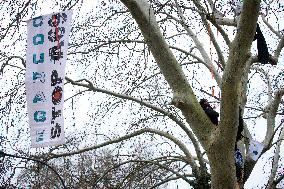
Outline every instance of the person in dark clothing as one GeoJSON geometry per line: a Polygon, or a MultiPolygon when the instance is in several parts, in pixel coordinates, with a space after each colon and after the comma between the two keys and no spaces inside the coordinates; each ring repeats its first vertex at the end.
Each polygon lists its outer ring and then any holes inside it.
{"type": "Polygon", "coordinates": [[[243,169],[244,163],[243,159],[242,154],[238,148],[237,147],[237,142],[242,139],[242,132],[244,128],[244,124],[242,116],[242,110],[239,106],[239,122],[237,134],[236,138],[235,147],[235,159],[236,175],[238,184],[243,182],[243,175],[244,167],[243,169]]]}
{"type": "Polygon", "coordinates": [[[269,54],[267,45],[264,37],[261,31],[258,23],[257,22],[255,37],[254,35],[254,40],[257,40],[258,57],[258,61],[262,64],[268,64],[270,62],[271,65],[275,65],[277,64],[271,57],[270,59],[270,54],[269,54]]]}
{"type": "Polygon", "coordinates": [[[237,182],[240,183],[241,183],[243,179],[243,174],[244,174],[243,172],[244,170],[243,165],[244,167],[244,163],[243,159],[242,154],[239,149],[238,149],[236,145],[235,146],[235,162],[236,172],[237,182]]]}
{"type": "Polygon", "coordinates": [[[201,107],[202,107],[206,114],[214,125],[218,125],[218,121],[219,113],[214,110],[210,105],[206,99],[201,99],[199,103],[200,103],[201,107]]]}
{"type": "Polygon", "coordinates": [[[242,132],[244,128],[244,124],[243,119],[241,114],[242,110],[243,109],[239,108],[239,122],[237,134],[236,141],[237,142],[242,139],[242,132]]]}

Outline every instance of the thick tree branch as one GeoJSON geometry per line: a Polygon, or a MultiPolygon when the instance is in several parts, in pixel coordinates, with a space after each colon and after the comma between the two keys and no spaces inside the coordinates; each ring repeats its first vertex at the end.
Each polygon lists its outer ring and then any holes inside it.
{"type": "Polygon", "coordinates": [[[158,107],[136,98],[126,95],[120,94],[103,89],[98,88],[94,87],[92,83],[88,80],[87,79],[83,79],[78,81],[74,81],[67,77],[65,77],[67,81],[74,85],[81,86],[86,88],[95,92],[101,92],[110,95],[120,98],[133,101],[134,102],[138,103],[143,106],[147,107],[164,115],[168,117],[172,120],[183,130],[184,130],[187,135],[191,140],[191,141],[194,146],[198,159],[200,163],[201,167],[206,168],[206,166],[203,159],[201,154],[201,150],[197,141],[194,135],[184,123],[178,119],[172,114],[158,107]],[[85,81],[89,84],[79,83],[82,81],[85,81]]]}
{"type": "Polygon", "coordinates": [[[274,178],[275,178],[278,166],[280,157],[280,148],[282,141],[282,140],[284,137],[284,129],[282,128],[280,133],[279,136],[278,140],[276,144],[276,148],[274,154],[273,160],[272,163],[272,167],[268,182],[267,187],[265,188],[269,189],[273,187],[272,186],[274,182],[274,178]]]}
{"type": "Polygon", "coordinates": [[[274,135],[273,132],[274,132],[275,122],[275,118],[277,114],[277,110],[278,110],[281,99],[284,94],[284,88],[282,89],[280,89],[277,91],[275,93],[274,99],[271,98],[268,105],[265,108],[266,113],[267,111],[267,130],[265,138],[263,142],[265,146],[265,148],[269,148],[270,144],[271,141],[274,135]]]}
{"type": "Polygon", "coordinates": [[[185,154],[187,163],[192,167],[194,173],[198,173],[199,172],[197,164],[195,162],[193,157],[188,150],[187,147],[176,138],[168,133],[154,129],[149,128],[145,128],[134,132],[130,134],[125,135],[109,141],[101,143],[101,144],[84,148],[77,151],[64,153],[58,154],[51,154],[45,159],[48,161],[55,158],[64,157],[73,155],[78,154],[92,150],[93,150],[112,144],[118,143],[123,141],[145,133],[151,133],[156,134],[160,136],[164,137],[170,140],[178,146],[184,153],[185,154]]]}
{"type": "Polygon", "coordinates": [[[268,90],[267,92],[268,94],[268,100],[269,104],[264,108],[265,118],[267,118],[267,128],[266,132],[265,139],[263,142],[266,147],[268,146],[269,142],[271,139],[275,125],[275,120],[276,112],[278,108],[278,105],[276,110],[272,109],[273,104],[272,99],[273,93],[272,91],[271,80],[268,73],[261,68],[262,67],[253,66],[251,69],[261,73],[265,78],[267,82],[266,82],[268,90]]]}
{"type": "Polygon", "coordinates": [[[181,109],[188,122],[191,126],[194,132],[200,140],[201,144],[205,147],[207,143],[212,130],[214,127],[205,114],[198,103],[193,91],[186,78],[181,68],[173,54],[170,49],[163,36],[155,19],[153,11],[150,7],[147,1],[143,0],[121,0],[121,2],[125,4],[136,21],[159,67],[161,71],[168,83],[170,87],[173,91],[173,104],[181,109]]]}
{"type": "Polygon", "coordinates": [[[282,50],[284,46],[284,36],[282,36],[278,44],[274,54],[275,60],[279,60],[278,59],[282,50]]]}
{"type": "Polygon", "coordinates": [[[222,79],[221,90],[222,97],[221,102],[220,122],[218,126],[218,130],[210,148],[207,154],[210,161],[213,188],[235,188],[236,178],[235,174],[231,170],[235,170],[235,164],[233,156],[234,152],[235,140],[237,133],[239,112],[240,94],[242,83],[241,84],[242,75],[245,74],[247,62],[250,56],[250,49],[254,37],[256,24],[260,6],[260,0],[256,0],[252,1],[244,1],[243,9],[241,14],[237,33],[230,47],[228,60],[226,66],[222,79]],[[224,158],[220,161],[220,156],[216,155],[216,153],[223,153],[224,158]],[[227,171],[222,172],[218,171],[221,167],[227,171]],[[222,183],[231,183],[226,185],[222,183]]]}
{"type": "Polygon", "coordinates": [[[251,45],[253,40],[257,18],[259,11],[260,1],[245,1],[244,3],[243,10],[240,17],[240,23],[238,29],[238,31],[230,49],[229,57],[223,77],[222,82],[222,90],[221,113],[220,128],[222,131],[221,133],[226,140],[230,145],[234,146],[234,141],[230,138],[235,138],[237,129],[238,121],[239,98],[239,94],[241,83],[241,77],[245,71],[247,61],[250,56],[249,53],[251,45]]]}

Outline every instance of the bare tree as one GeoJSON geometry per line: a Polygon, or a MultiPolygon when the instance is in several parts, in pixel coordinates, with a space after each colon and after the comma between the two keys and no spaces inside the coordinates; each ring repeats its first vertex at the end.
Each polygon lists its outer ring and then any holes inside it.
{"type": "MultiPolygon", "coordinates": [[[[103,150],[90,153],[79,154],[72,157],[65,157],[60,161],[56,160],[52,166],[59,172],[61,173],[61,176],[64,181],[67,188],[103,188],[101,189],[110,188],[139,188],[143,189],[161,185],[162,180],[174,166],[173,165],[178,161],[182,161],[177,158],[173,157],[170,159],[160,158],[162,159],[143,160],[143,157],[136,157],[136,160],[131,159],[123,161],[124,157],[113,156],[112,152],[103,150]]],[[[53,187],[58,188],[62,187],[57,175],[47,167],[37,163],[35,164],[31,164],[21,171],[17,178],[17,185],[28,185],[33,188],[48,188],[53,187]]],[[[180,173],[183,170],[179,170],[180,173]]]]}
{"type": "MultiPolygon", "coordinates": [[[[281,142],[283,138],[281,119],[283,115],[283,68],[281,64],[284,41],[281,19],[284,14],[280,3],[273,1],[243,1],[241,9],[232,1],[184,1],[170,0],[166,1],[142,0],[111,0],[98,2],[98,14],[91,13],[82,18],[79,12],[75,15],[70,39],[66,85],[72,93],[66,100],[70,112],[68,120],[69,125],[66,129],[72,131],[77,136],[70,136],[66,145],[38,153],[34,155],[47,161],[81,154],[107,146],[115,146],[113,153],[118,155],[125,151],[130,154],[139,154],[135,150],[131,152],[130,146],[138,141],[143,141],[140,146],[148,146],[144,149],[156,151],[156,158],[143,156],[143,160],[131,159],[137,169],[147,171],[147,164],[158,166],[167,172],[158,183],[148,183],[154,188],[176,179],[182,179],[194,188],[235,188],[237,184],[234,155],[234,150],[239,122],[239,108],[245,119],[244,139],[238,145],[246,147],[243,151],[244,163],[244,176],[240,188],[248,180],[257,162],[248,155],[249,144],[254,133],[254,122],[266,119],[266,133],[262,143],[264,147],[260,157],[271,149],[275,148],[270,177],[266,188],[278,185],[284,176],[277,177],[281,142]],[[261,65],[253,44],[257,22],[264,31],[270,54],[268,62],[278,66],[261,65]],[[204,96],[220,108],[220,121],[218,126],[212,124],[197,101],[204,96]],[[171,161],[182,161],[177,170],[170,166],[171,161]],[[81,105],[85,100],[89,102],[84,106],[91,111],[85,112],[81,105]],[[251,86],[260,82],[264,84],[260,87],[255,89],[251,86]],[[87,113],[78,123],[80,112],[87,113]],[[110,131],[106,136],[102,128],[110,131]],[[125,124],[125,129],[119,129],[125,124]]],[[[17,82],[0,95],[3,99],[1,106],[3,120],[8,125],[16,124],[14,120],[21,120],[21,108],[19,104],[24,103],[22,87],[25,61],[23,52],[12,53],[1,49],[1,71],[5,77],[16,70],[17,75],[12,76],[17,82]],[[13,112],[19,113],[16,117],[13,112]]],[[[14,35],[20,35],[13,43],[21,46],[24,34],[20,19],[31,17],[37,10],[26,10],[38,1],[27,1],[20,11],[11,13],[15,18],[3,29],[1,43],[6,42],[7,49],[12,45],[6,41],[14,35]]],[[[53,7],[60,6],[60,10],[71,8],[82,8],[84,3],[66,1],[57,6],[54,1],[53,7]]],[[[116,186],[123,186],[126,180],[136,179],[141,176],[136,173],[116,182],[116,186]]],[[[3,84],[10,84],[10,79],[4,77],[3,84]]]]}

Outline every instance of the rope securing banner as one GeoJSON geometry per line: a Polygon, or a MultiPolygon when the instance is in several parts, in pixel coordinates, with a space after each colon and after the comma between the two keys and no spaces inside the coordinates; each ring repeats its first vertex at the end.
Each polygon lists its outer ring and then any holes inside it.
{"type": "Polygon", "coordinates": [[[63,111],[64,93],[63,87],[64,89],[65,67],[67,54],[69,34],[71,27],[72,11],[71,10],[40,16],[27,21],[27,53],[26,78],[25,82],[27,99],[27,105],[31,138],[31,147],[42,147],[65,144],[64,123],[63,111]]]}

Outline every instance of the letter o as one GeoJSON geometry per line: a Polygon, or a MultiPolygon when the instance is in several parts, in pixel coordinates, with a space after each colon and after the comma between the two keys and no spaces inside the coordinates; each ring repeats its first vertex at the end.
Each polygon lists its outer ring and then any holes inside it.
{"type": "Polygon", "coordinates": [[[43,44],[44,42],[44,35],[42,34],[38,34],[34,36],[33,39],[33,44],[36,45],[43,44]]]}

